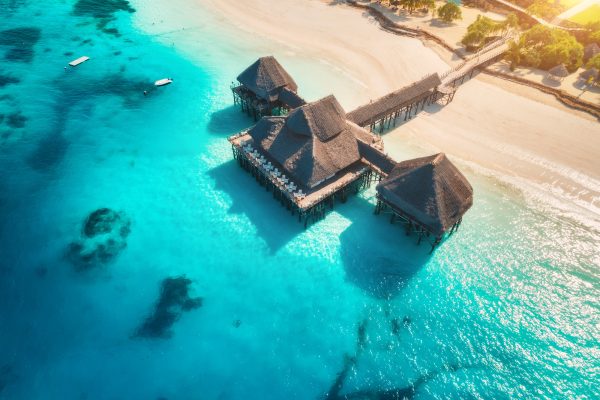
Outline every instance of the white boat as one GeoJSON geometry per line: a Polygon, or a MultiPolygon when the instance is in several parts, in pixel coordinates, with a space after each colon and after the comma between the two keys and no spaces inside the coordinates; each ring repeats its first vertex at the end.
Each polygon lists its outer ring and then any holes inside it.
{"type": "Polygon", "coordinates": [[[164,86],[172,83],[173,82],[171,78],[165,78],[155,81],[154,85],[157,86],[164,86]]]}
{"type": "Polygon", "coordinates": [[[70,62],[69,63],[70,66],[73,67],[77,66],[82,63],[90,59],[88,56],[82,56],[70,62]]]}

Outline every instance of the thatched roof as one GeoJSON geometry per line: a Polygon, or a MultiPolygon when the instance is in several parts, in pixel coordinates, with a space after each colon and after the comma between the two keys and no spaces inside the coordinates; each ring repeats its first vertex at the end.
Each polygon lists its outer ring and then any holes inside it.
{"type": "Polygon", "coordinates": [[[299,107],[307,103],[306,101],[295,92],[285,87],[279,92],[279,100],[286,105],[291,109],[299,107]]]}
{"type": "Polygon", "coordinates": [[[264,117],[252,128],[248,132],[253,139],[256,146],[261,148],[271,157],[275,160],[301,185],[311,188],[331,177],[343,169],[360,160],[355,130],[361,128],[346,121],[345,112],[337,101],[334,96],[328,96],[318,101],[304,105],[294,110],[286,117],[264,117]]]}
{"type": "Polygon", "coordinates": [[[372,102],[359,107],[347,114],[348,119],[361,126],[369,125],[389,113],[398,110],[406,105],[411,104],[430,94],[428,92],[442,83],[438,74],[436,73],[427,76],[416,82],[386,95],[372,102]]]}
{"type": "Polygon", "coordinates": [[[473,202],[473,189],[467,180],[461,173],[446,157],[443,152],[435,155],[399,162],[386,179],[377,185],[377,191],[384,200],[425,227],[435,235],[440,236],[457,222],[471,206],[473,202]]]}
{"type": "Polygon", "coordinates": [[[547,72],[554,77],[558,77],[563,78],[569,75],[569,73],[565,65],[563,63],[552,68],[547,72]]]}
{"type": "Polygon", "coordinates": [[[594,81],[598,80],[599,76],[599,70],[593,67],[583,72],[579,75],[580,78],[586,81],[590,80],[590,78],[594,80],[594,81]]]}
{"type": "Polygon", "coordinates": [[[237,78],[238,81],[253,92],[259,97],[269,101],[276,101],[282,88],[287,88],[294,92],[298,90],[295,82],[276,59],[272,55],[260,58],[240,74],[237,78]]]}
{"type": "Polygon", "coordinates": [[[584,62],[586,62],[593,57],[598,54],[600,54],[600,45],[599,47],[597,43],[592,43],[585,46],[584,51],[584,62]]]}

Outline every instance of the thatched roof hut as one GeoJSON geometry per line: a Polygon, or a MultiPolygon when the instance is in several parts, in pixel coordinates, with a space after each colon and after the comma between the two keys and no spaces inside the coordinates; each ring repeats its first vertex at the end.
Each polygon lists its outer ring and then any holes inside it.
{"type": "Polygon", "coordinates": [[[598,54],[600,54],[600,45],[599,47],[597,43],[592,43],[585,46],[584,51],[584,55],[583,59],[585,63],[586,62],[593,57],[598,54]]]}
{"type": "Polygon", "coordinates": [[[548,71],[549,77],[560,81],[561,80],[565,77],[569,75],[569,73],[565,65],[563,63],[552,68],[548,71]]]}
{"type": "Polygon", "coordinates": [[[346,114],[336,99],[331,95],[313,103],[309,103],[293,110],[287,117],[264,117],[252,128],[248,132],[254,141],[254,145],[260,148],[277,162],[299,183],[308,188],[312,188],[334,176],[338,172],[360,160],[360,156],[357,137],[361,136],[364,132],[355,132],[363,129],[346,120],[346,114]]]}
{"type": "Polygon", "coordinates": [[[276,101],[284,88],[294,93],[297,91],[298,87],[294,80],[273,56],[266,56],[260,58],[240,74],[237,79],[241,84],[251,91],[258,97],[269,102],[276,101]]]}
{"type": "Polygon", "coordinates": [[[592,67],[583,72],[578,77],[586,82],[592,81],[597,82],[599,77],[600,72],[597,68],[592,67]]]}
{"type": "Polygon", "coordinates": [[[473,203],[473,190],[470,184],[457,168],[447,159],[443,152],[435,155],[399,162],[386,179],[377,185],[378,196],[391,206],[438,237],[442,236],[445,232],[458,222],[473,203]]]}

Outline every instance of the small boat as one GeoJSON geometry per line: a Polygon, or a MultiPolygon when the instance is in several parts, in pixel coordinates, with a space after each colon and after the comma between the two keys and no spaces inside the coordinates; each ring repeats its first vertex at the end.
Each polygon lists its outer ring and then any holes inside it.
{"type": "Polygon", "coordinates": [[[82,56],[70,62],[69,63],[70,66],[73,67],[77,66],[82,63],[90,59],[88,56],[82,56]]]}
{"type": "Polygon", "coordinates": [[[172,83],[174,81],[170,78],[165,78],[155,81],[154,85],[157,86],[164,86],[172,83]]]}

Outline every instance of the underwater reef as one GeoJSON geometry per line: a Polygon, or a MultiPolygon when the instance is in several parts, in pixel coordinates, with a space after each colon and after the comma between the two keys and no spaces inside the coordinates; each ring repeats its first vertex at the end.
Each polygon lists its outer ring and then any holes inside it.
{"type": "Polygon", "coordinates": [[[192,281],[184,276],[178,277],[170,277],[163,280],[161,286],[160,297],[156,303],[153,311],[144,321],[135,332],[134,337],[153,338],[171,338],[172,332],[170,329],[175,322],[181,317],[182,313],[201,307],[203,299],[200,297],[190,297],[189,292],[192,281]]]}
{"type": "Polygon", "coordinates": [[[0,46],[6,46],[9,48],[6,52],[4,57],[6,61],[30,63],[33,60],[34,54],[33,46],[40,40],[41,35],[41,31],[39,28],[31,27],[21,27],[0,31],[0,46]]]}
{"type": "Polygon", "coordinates": [[[107,208],[100,208],[90,213],[83,225],[81,236],[78,240],[73,242],[68,246],[67,253],[67,258],[74,266],[77,271],[83,271],[95,268],[106,264],[114,260],[127,245],[126,239],[130,233],[131,220],[122,212],[118,212],[107,208]]]}
{"type": "Polygon", "coordinates": [[[96,25],[97,29],[105,33],[115,36],[121,36],[118,30],[114,28],[108,28],[107,25],[115,19],[114,13],[121,11],[131,13],[135,12],[135,10],[127,0],[80,0],[74,5],[73,12],[74,16],[85,16],[94,18],[96,21],[96,25]]]}

